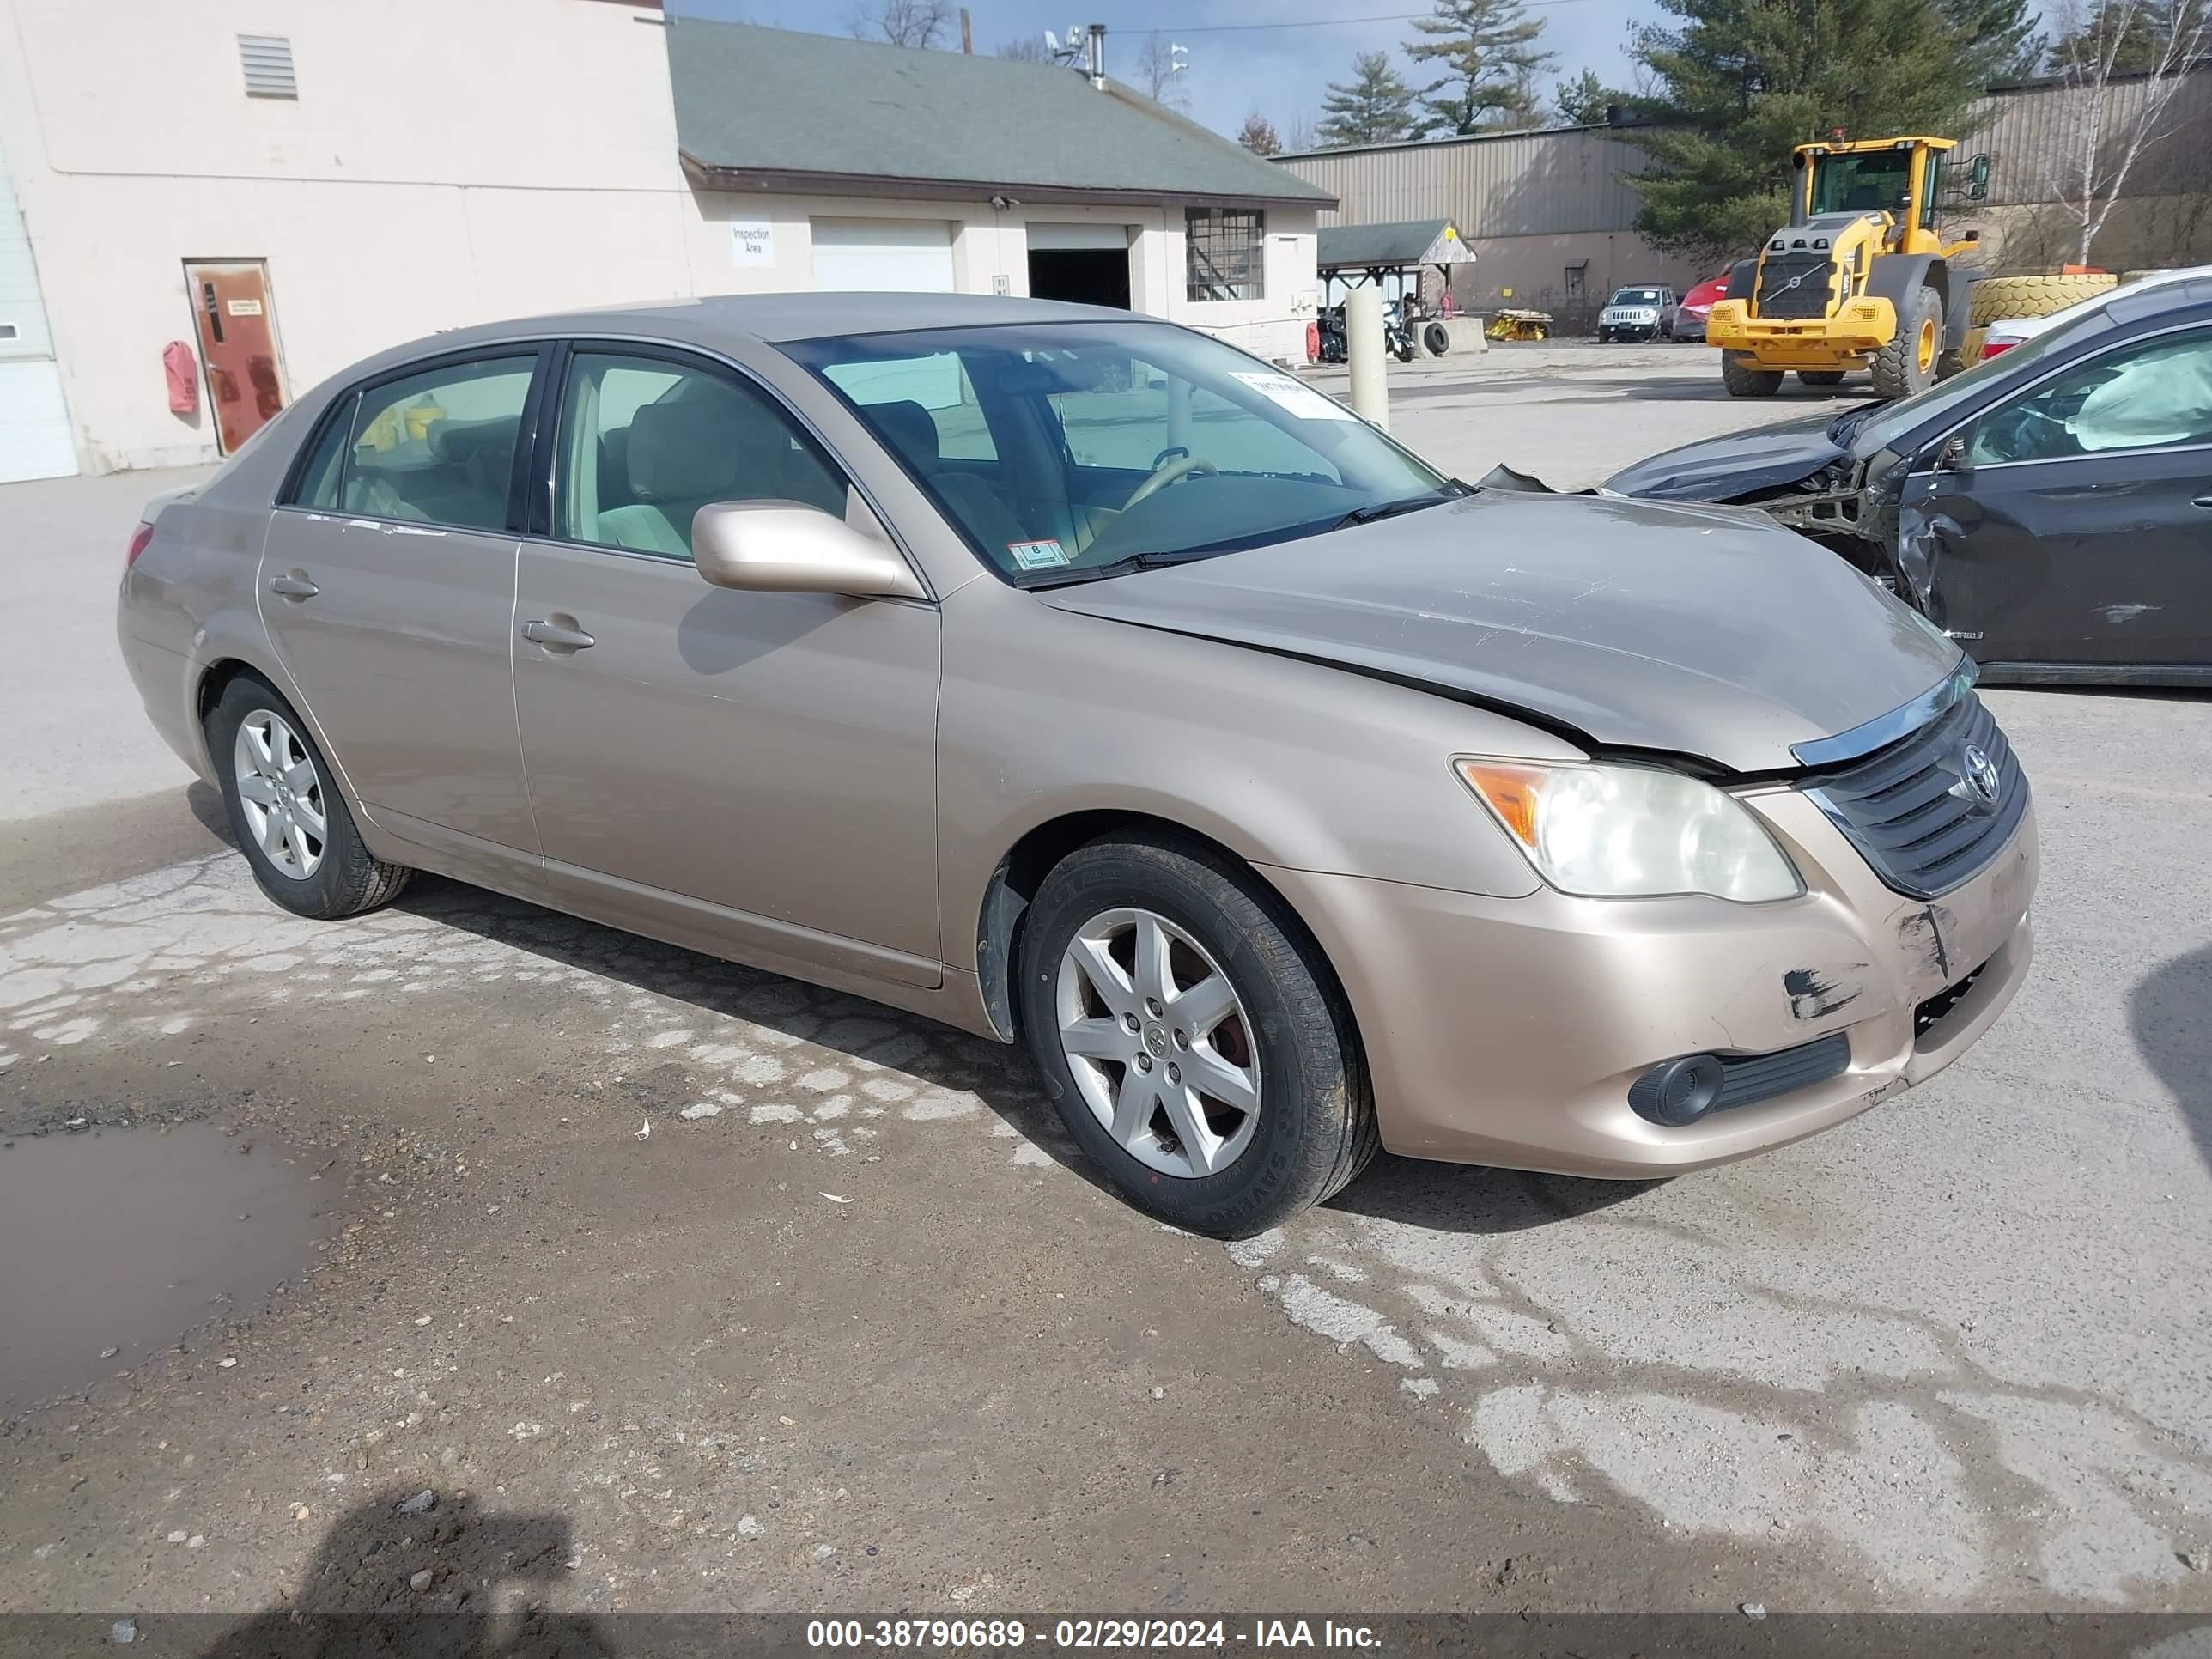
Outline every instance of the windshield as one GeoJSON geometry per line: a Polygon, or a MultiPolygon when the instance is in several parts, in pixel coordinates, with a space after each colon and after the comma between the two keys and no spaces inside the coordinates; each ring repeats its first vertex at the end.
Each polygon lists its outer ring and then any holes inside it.
{"type": "Polygon", "coordinates": [[[1876,152],[1822,156],[1815,160],[1811,209],[1812,214],[1877,211],[1901,213],[1908,202],[1911,153],[1909,149],[1892,149],[1876,152]]]}
{"type": "Polygon", "coordinates": [[[1614,306],[1654,306],[1659,303],[1659,290],[1648,288],[1626,288],[1617,291],[1609,303],[1614,306]]]}
{"type": "Polygon", "coordinates": [[[2038,334],[1996,356],[1986,358],[1925,391],[1890,403],[1867,405],[1840,416],[1830,428],[1831,436],[1867,453],[1893,446],[1898,440],[1970,401],[1997,378],[2020,372],[2082,332],[2106,326],[2103,305],[2086,308],[2068,321],[2038,334]]]}
{"type": "Polygon", "coordinates": [[[999,575],[1023,586],[1061,582],[1317,533],[1342,523],[1446,499],[1461,490],[1333,400],[1287,374],[1204,336],[1165,324],[1133,321],[988,326],[795,342],[781,348],[835,389],[999,575]]]}

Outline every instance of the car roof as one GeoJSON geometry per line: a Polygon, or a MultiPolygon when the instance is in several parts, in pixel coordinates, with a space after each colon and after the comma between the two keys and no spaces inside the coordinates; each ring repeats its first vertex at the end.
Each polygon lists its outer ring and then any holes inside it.
{"type": "Polygon", "coordinates": [[[635,331],[704,344],[732,339],[775,343],[837,335],[862,335],[937,328],[1029,323],[1131,320],[1135,313],[1118,309],[1030,299],[971,295],[855,291],[719,295],[547,313],[447,331],[400,351],[417,353],[432,343],[441,349],[532,336],[589,336],[596,333],[635,331]]]}

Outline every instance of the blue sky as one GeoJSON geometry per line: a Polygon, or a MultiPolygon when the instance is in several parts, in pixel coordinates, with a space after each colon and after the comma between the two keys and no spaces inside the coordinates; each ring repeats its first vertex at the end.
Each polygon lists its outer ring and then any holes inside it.
{"type": "MultiPolygon", "coordinates": [[[[1186,81],[1194,117],[1224,132],[1234,131],[1249,109],[1257,108],[1281,128],[1298,113],[1316,114],[1328,82],[1348,79],[1354,54],[1380,49],[1395,52],[1413,33],[1407,16],[1419,9],[1420,0],[969,0],[976,52],[989,53],[1008,40],[1094,21],[1108,26],[1108,71],[1128,80],[1146,34],[1157,31],[1189,50],[1186,81]]],[[[1590,68],[1611,84],[1626,85],[1630,70],[1623,46],[1630,23],[1655,21],[1661,14],[1650,0],[1528,0],[1530,15],[1546,21],[1543,45],[1559,58],[1543,86],[1590,68]]],[[[854,0],[669,0],[672,11],[820,32],[844,33],[854,0]]],[[[1418,86],[1421,78],[1400,54],[1401,70],[1418,86]]]]}

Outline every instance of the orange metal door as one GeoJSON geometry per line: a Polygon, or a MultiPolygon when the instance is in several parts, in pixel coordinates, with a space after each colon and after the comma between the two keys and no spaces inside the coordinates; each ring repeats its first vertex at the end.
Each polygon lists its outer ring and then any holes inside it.
{"type": "Polygon", "coordinates": [[[244,263],[186,263],[185,270],[221,452],[229,455],[284,405],[283,376],[265,267],[258,261],[244,263]]]}

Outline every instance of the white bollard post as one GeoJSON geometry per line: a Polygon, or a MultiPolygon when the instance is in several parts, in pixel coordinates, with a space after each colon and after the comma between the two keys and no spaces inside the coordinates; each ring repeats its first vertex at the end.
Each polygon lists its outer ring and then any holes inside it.
{"type": "Polygon", "coordinates": [[[1389,427],[1382,295],[1378,286],[1371,283],[1350,289],[1346,296],[1345,314],[1352,408],[1354,412],[1386,432],[1389,427]]]}

